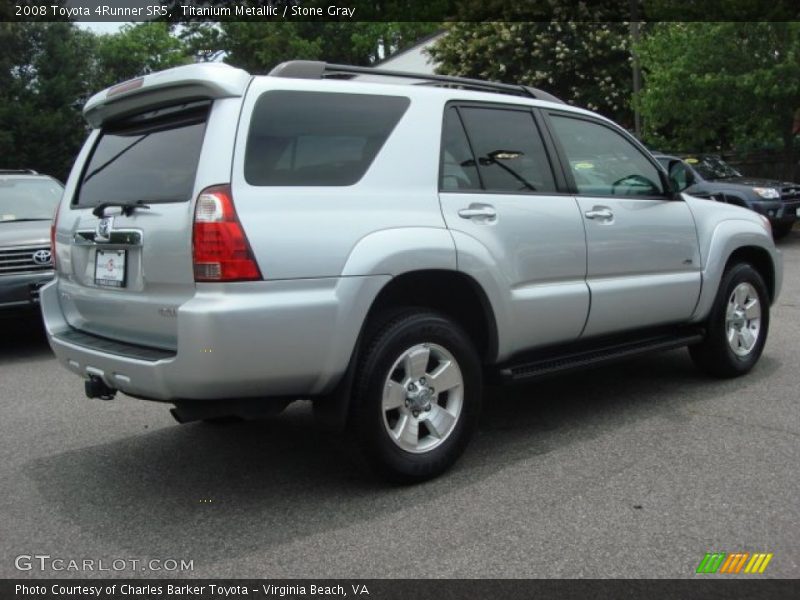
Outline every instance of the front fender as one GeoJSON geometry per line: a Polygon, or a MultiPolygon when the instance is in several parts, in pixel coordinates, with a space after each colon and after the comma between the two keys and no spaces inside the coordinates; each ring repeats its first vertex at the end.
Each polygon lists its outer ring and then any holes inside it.
{"type": "Polygon", "coordinates": [[[710,312],[720,284],[725,267],[730,257],[737,249],[747,247],[757,247],[767,252],[771,260],[775,284],[773,300],[777,298],[782,284],[782,263],[779,251],[775,249],[773,241],[762,226],[758,223],[748,219],[729,219],[720,222],[709,231],[704,231],[700,227],[700,250],[703,263],[701,295],[692,318],[693,323],[704,320],[710,312]]]}

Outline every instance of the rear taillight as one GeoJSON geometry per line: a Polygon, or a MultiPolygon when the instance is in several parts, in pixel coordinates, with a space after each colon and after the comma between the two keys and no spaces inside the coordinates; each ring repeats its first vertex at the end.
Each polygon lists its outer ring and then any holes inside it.
{"type": "Polygon", "coordinates": [[[56,207],[53,218],[51,222],[50,233],[50,241],[51,261],[54,268],[56,268],[56,232],[57,228],[60,204],[59,203],[56,207]]]}
{"type": "Polygon", "coordinates": [[[195,209],[193,236],[193,249],[194,279],[198,282],[245,281],[258,280],[262,278],[245,234],[236,214],[229,185],[208,187],[199,194],[195,209]]]}

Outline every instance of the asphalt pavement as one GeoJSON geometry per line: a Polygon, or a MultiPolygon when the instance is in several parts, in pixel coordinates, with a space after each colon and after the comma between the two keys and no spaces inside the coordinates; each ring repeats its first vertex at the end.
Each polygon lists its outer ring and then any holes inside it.
{"type": "Polygon", "coordinates": [[[684,350],[514,388],[488,388],[480,431],[455,469],[437,480],[412,487],[389,486],[370,477],[341,438],[314,429],[308,403],[298,403],[275,419],[219,426],[174,423],[166,406],[120,396],[112,402],[85,399],[81,381],[56,363],[36,320],[0,324],[0,577],[452,577],[456,578],[633,577],[692,577],[705,552],[768,552],[774,555],[762,577],[800,577],[800,414],[798,400],[800,340],[800,231],[780,244],[785,256],[785,288],[774,310],[766,350],[755,370],[745,378],[723,381],[708,379],[695,370],[684,350]],[[191,570],[175,566],[191,561],[191,570]]]}

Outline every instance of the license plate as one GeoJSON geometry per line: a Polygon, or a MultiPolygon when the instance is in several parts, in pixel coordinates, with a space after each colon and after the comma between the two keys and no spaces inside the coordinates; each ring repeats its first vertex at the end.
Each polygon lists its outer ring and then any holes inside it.
{"type": "Polygon", "coordinates": [[[125,286],[126,278],[126,250],[97,250],[96,254],[95,273],[95,284],[99,286],[114,287],[121,288],[125,286]]]}
{"type": "Polygon", "coordinates": [[[796,215],[800,217],[800,207],[799,207],[797,208],[796,209],[796,215]]]}

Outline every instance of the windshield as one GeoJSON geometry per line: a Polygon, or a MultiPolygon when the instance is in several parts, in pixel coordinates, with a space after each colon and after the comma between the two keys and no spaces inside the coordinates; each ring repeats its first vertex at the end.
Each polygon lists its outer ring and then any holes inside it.
{"type": "Polygon", "coordinates": [[[17,178],[0,179],[0,223],[15,221],[44,220],[51,220],[56,207],[63,193],[63,188],[57,181],[49,179],[17,178]]]}
{"type": "Polygon", "coordinates": [[[705,179],[721,179],[733,177],[740,177],[741,175],[738,171],[726,163],[721,158],[708,156],[699,158],[688,157],[684,159],[686,163],[690,165],[696,171],[705,179]]]}

